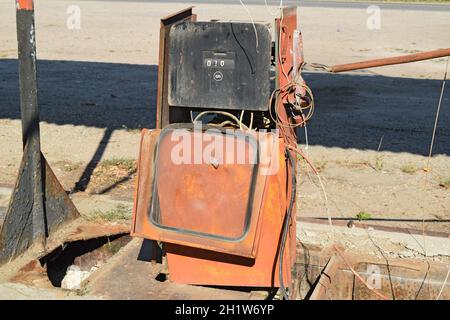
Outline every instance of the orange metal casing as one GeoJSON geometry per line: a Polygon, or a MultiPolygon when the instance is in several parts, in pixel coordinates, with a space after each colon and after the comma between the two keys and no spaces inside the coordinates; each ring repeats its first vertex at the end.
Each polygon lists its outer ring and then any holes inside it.
{"type": "MultiPolygon", "coordinates": [[[[167,244],[165,248],[167,255],[170,279],[178,283],[205,285],[249,286],[260,287],[279,287],[278,269],[279,247],[286,208],[290,195],[286,195],[286,179],[289,179],[289,174],[287,174],[283,141],[280,141],[278,153],[275,149],[274,157],[279,157],[280,166],[277,174],[267,176],[267,182],[265,187],[260,215],[260,228],[258,243],[258,251],[255,259],[243,259],[239,257],[196,250],[185,246],[167,244]]],[[[286,250],[283,259],[283,278],[285,287],[290,285],[291,279],[290,271],[295,258],[295,251],[286,250]]],[[[289,234],[287,239],[286,248],[295,247],[295,222],[293,217],[290,222],[289,234]]]]}
{"type": "MultiPolygon", "coordinates": [[[[165,242],[170,276],[171,280],[180,283],[218,285],[243,286],[259,286],[264,287],[279,286],[278,273],[278,254],[282,225],[290,195],[286,191],[286,180],[290,175],[287,171],[284,151],[285,147],[282,138],[273,153],[273,157],[277,157],[279,167],[275,174],[265,176],[265,183],[261,185],[261,193],[262,203],[252,215],[251,227],[245,238],[240,241],[234,242],[191,236],[157,228],[149,219],[148,213],[152,191],[152,185],[154,165],[154,156],[160,130],[143,130],[141,140],[140,152],[138,164],[138,172],[133,219],[132,235],[165,242]]],[[[286,287],[290,282],[290,267],[295,258],[290,250],[286,250],[284,258],[284,279],[286,287]]],[[[286,247],[290,248],[295,240],[295,222],[292,218],[286,247]]],[[[203,222],[208,225],[208,220],[203,222]]],[[[180,212],[179,214],[191,214],[180,212]]]]}
{"type": "MultiPolygon", "coordinates": [[[[161,150],[160,130],[154,131],[143,130],[142,134],[138,172],[137,192],[135,196],[135,210],[134,215],[140,221],[134,221],[133,232],[137,235],[154,240],[163,241],[181,245],[188,245],[196,248],[210,250],[250,258],[256,257],[258,246],[258,237],[261,226],[260,219],[261,205],[268,176],[262,174],[262,169],[258,170],[255,178],[255,189],[251,192],[243,186],[239,192],[238,180],[249,180],[240,164],[220,165],[218,169],[213,169],[210,164],[185,164],[177,165],[172,163],[170,149],[163,152],[156,152],[157,145],[161,150]],[[153,195],[153,183],[155,168],[155,159],[164,165],[158,170],[164,170],[165,180],[158,182],[157,196],[163,210],[164,219],[178,226],[177,230],[164,229],[149,218],[149,213],[153,195]],[[250,219],[246,230],[242,235],[232,239],[215,238],[180,232],[180,223],[184,229],[207,229],[210,234],[219,235],[232,232],[233,234],[243,219],[244,213],[238,212],[242,206],[247,204],[249,193],[253,193],[250,219]],[[198,220],[199,213],[192,204],[203,207],[203,213],[198,220]],[[209,192],[209,196],[202,198],[201,194],[209,192]]],[[[274,148],[278,146],[271,141],[276,137],[272,134],[263,135],[264,144],[274,148]]]]}
{"type": "MultiPolygon", "coordinates": [[[[278,261],[283,224],[290,198],[292,187],[290,170],[294,170],[287,163],[285,155],[285,139],[280,137],[278,149],[273,151],[273,156],[279,158],[279,169],[276,174],[267,176],[262,188],[262,200],[257,219],[253,222],[251,230],[244,241],[233,243],[189,236],[179,234],[175,236],[166,230],[160,230],[151,223],[148,215],[152,192],[154,151],[160,131],[161,130],[143,130],[138,165],[138,175],[133,213],[132,235],[154,240],[163,240],[167,257],[170,279],[179,283],[213,285],[271,287],[279,287],[278,261]]],[[[276,28],[283,33],[278,43],[277,82],[279,87],[283,87],[288,81],[283,75],[283,71],[290,75],[290,71],[295,63],[291,54],[293,33],[296,28],[296,10],[288,8],[284,10],[283,29],[279,30],[281,20],[277,19],[276,28]]],[[[296,223],[295,212],[291,216],[283,261],[283,277],[286,287],[291,283],[291,271],[296,258],[296,223]]],[[[164,127],[168,122],[162,120],[161,114],[168,111],[169,105],[158,103],[158,128],[164,127]]],[[[160,55],[159,76],[163,77],[164,53],[165,46],[163,44],[160,55]]],[[[166,94],[163,86],[158,86],[159,102],[166,94]]],[[[295,130],[286,130],[289,138],[295,138],[295,130]]],[[[281,117],[287,121],[287,115],[281,107],[281,117]]],[[[191,15],[191,7],[185,13],[191,15]]],[[[162,41],[166,37],[162,34],[162,41]]]]}

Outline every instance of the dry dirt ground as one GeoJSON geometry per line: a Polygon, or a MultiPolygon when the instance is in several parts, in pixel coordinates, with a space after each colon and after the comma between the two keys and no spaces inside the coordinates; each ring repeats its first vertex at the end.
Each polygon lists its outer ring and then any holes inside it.
{"type": "MultiPolygon", "coordinates": [[[[38,57],[38,73],[43,151],[67,191],[79,186],[86,191],[74,193],[72,197],[83,214],[97,214],[101,212],[108,217],[129,215],[133,193],[134,164],[138,151],[139,132],[142,127],[154,128],[159,28],[159,18],[187,6],[181,3],[161,4],[126,2],[48,0],[36,2],[36,30],[38,57]],[[81,30],[71,30],[66,27],[67,10],[70,5],[78,5],[81,11],[81,30]]],[[[434,155],[428,165],[427,157],[446,59],[436,60],[336,75],[306,71],[305,78],[315,94],[316,112],[308,127],[308,154],[320,171],[328,198],[328,212],[333,217],[346,219],[361,216],[402,221],[384,221],[383,224],[422,228],[421,219],[437,220],[424,224],[425,229],[450,232],[450,92],[446,90],[437,129],[434,155]]],[[[381,30],[369,30],[366,26],[367,13],[364,9],[307,7],[299,10],[299,25],[303,34],[306,60],[327,65],[449,47],[450,11],[408,11],[384,9],[381,13],[381,30]]],[[[6,207],[21,157],[21,134],[17,71],[17,50],[14,1],[1,1],[0,9],[0,206],[6,207]]],[[[316,178],[306,166],[302,165],[298,190],[298,217],[326,217],[327,211],[322,191],[316,178]]],[[[198,4],[195,9],[200,20],[217,19],[249,20],[247,14],[239,5],[218,5],[198,4]]],[[[253,5],[250,10],[256,21],[270,21],[276,8],[253,5]]],[[[305,147],[304,131],[299,130],[300,142],[305,147]]]]}

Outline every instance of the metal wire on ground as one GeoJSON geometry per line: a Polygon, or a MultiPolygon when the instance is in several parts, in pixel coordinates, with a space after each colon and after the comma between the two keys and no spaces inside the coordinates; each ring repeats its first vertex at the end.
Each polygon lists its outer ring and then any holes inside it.
{"type": "Polygon", "coordinates": [[[432,137],[430,146],[429,150],[428,161],[428,167],[429,165],[430,159],[432,155],[433,147],[435,139],[435,135],[437,127],[439,117],[440,113],[441,105],[445,88],[446,81],[447,77],[448,68],[450,57],[447,58],[447,59],[444,76],[441,89],[440,96],[436,112],[435,121],[433,129],[432,137]]]}

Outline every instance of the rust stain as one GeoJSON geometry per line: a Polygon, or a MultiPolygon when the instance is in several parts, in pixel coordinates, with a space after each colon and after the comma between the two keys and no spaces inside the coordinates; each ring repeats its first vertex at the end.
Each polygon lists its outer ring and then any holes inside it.
{"type": "Polygon", "coordinates": [[[87,223],[89,224],[79,226],[72,232],[66,237],[66,242],[74,241],[84,239],[89,239],[106,236],[121,234],[129,233],[130,229],[129,225],[119,224],[107,224],[87,223]]]}
{"type": "Polygon", "coordinates": [[[47,276],[47,272],[45,268],[41,266],[38,260],[32,260],[27,264],[20,269],[10,280],[12,282],[41,287],[49,288],[53,287],[49,280],[47,276]]]}
{"type": "Polygon", "coordinates": [[[20,10],[32,10],[34,9],[33,0],[16,0],[17,9],[20,10]]]}

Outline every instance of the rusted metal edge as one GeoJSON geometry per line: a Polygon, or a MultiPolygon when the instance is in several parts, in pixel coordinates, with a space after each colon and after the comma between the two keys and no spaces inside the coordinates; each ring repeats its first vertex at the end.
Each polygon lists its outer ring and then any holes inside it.
{"type": "MultiPolygon", "coordinates": [[[[406,228],[400,227],[396,227],[384,226],[357,222],[353,221],[353,226],[357,228],[365,229],[372,228],[379,231],[393,232],[409,234],[415,234],[436,237],[446,238],[450,238],[450,234],[449,233],[434,231],[426,231],[415,229],[406,228]]],[[[297,222],[304,222],[320,224],[329,224],[328,219],[321,218],[301,217],[297,217],[297,222]]],[[[337,226],[347,227],[347,222],[339,220],[333,220],[332,223],[337,226]]]]}
{"type": "MultiPolygon", "coordinates": [[[[366,282],[370,283],[371,272],[366,268],[370,265],[379,266],[382,285],[377,291],[385,296],[389,300],[395,296],[410,299],[425,299],[420,290],[429,292],[432,287],[437,295],[437,289],[441,288],[445,282],[445,275],[449,267],[445,263],[434,261],[427,262],[420,258],[408,259],[398,258],[384,259],[365,254],[346,252],[338,255],[339,251],[335,248],[328,253],[323,252],[325,250],[311,252],[307,260],[302,262],[304,273],[315,270],[310,278],[315,284],[306,295],[306,299],[316,300],[331,299],[356,299],[370,299],[381,298],[371,288],[367,288],[363,281],[357,280],[358,276],[366,282]],[[328,269],[333,254],[339,258],[337,269],[329,271],[328,269]],[[323,269],[320,262],[324,257],[328,262],[323,269]]],[[[431,299],[435,300],[435,295],[431,295],[431,299]]]]}
{"type": "Polygon", "coordinates": [[[165,17],[160,20],[160,32],[159,47],[158,70],[156,113],[156,128],[161,129],[170,122],[168,101],[167,97],[168,85],[168,41],[170,28],[174,23],[186,20],[196,21],[196,15],[192,13],[193,6],[192,6],[165,17]]]}
{"type": "Polygon", "coordinates": [[[121,224],[101,223],[97,223],[86,221],[81,218],[76,221],[73,226],[68,226],[63,236],[55,237],[49,243],[50,245],[47,249],[47,251],[52,250],[57,247],[65,244],[71,242],[111,236],[120,235],[125,235],[130,233],[130,229],[129,225],[121,224]]]}
{"type": "Polygon", "coordinates": [[[84,241],[104,237],[109,237],[119,235],[125,235],[129,234],[130,228],[129,224],[104,223],[88,221],[80,217],[64,225],[64,228],[60,228],[51,234],[47,240],[45,248],[43,248],[36,243],[32,243],[28,249],[4,265],[0,265],[0,281],[8,281],[12,279],[24,268],[33,263],[33,261],[38,261],[55,250],[60,247],[64,248],[67,244],[78,241],[84,241]]]}
{"type": "Polygon", "coordinates": [[[170,14],[162,18],[161,19],[161,26],[167,26],[172,24],[176,22],[187,18],[188,17],[192,15],[192,10],[195,6],[191,6],[172,14],[170,14]]]}
{"type": "Polygon", "coordinates": [[[332,283],[333,278],[341,264],[341,261],[338,255],[335,252],[328,261],[325,267],[321,273],[312,293],[309,298],[309,300],[324,300],[328,298],[327,293],[332,283]]]}

